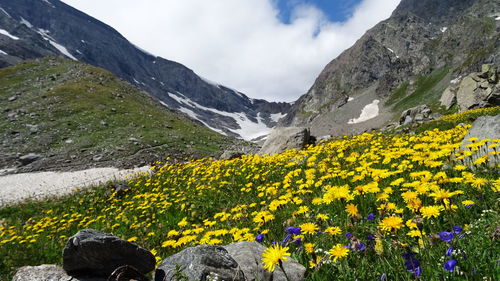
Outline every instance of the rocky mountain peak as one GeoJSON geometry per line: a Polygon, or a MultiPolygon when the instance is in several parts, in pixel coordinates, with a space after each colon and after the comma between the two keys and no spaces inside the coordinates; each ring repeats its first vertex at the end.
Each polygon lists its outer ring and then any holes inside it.
{"type": "Polygon", "coordinates": [[[404,17],[411,13],[429,23],[440,23],[447,22],[454,18],[459,17],[468,8],[476,2],[476,0],[402,0],[391,16],[394,17],[404,17]]]}

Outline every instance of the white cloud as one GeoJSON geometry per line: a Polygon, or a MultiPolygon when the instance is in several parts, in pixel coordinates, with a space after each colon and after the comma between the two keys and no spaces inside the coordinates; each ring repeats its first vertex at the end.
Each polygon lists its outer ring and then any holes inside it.
{"type": "Polygon", "coordinates": [[[293,101],[308,90],[324,66],[352,44],[367,30],[390,15],[400,0],[365,0],[358,6],[350,19],[343,23],[334,23],[327,20],[323,12],[310,5],[298,5],[292,13],[292,24],[284,24],[277,19],[279,12],[271,0],[144,0],[139,2],[134,0],[62,0],[65,2],[112,26],[133,43],[154,54],[186,65],[202,76],[217,82],[237,89],[254,98],[263,98],[269,100],[293,101]]]}

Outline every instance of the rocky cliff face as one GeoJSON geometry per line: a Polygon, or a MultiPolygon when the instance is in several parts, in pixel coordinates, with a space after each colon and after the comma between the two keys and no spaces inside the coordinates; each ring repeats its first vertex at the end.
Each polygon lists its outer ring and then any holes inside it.
{"type": "Polygon", "coordinates": [[[280,123],[285,126],[310,126],[313,135],[342,134],[358,133],[373,128],[379,128],[394,120],[404,110],[419,104],[432,104],[437,103],[444,89],[456,78],[481,69],[481,64],[488,63],[499,66],[500,62],[500,2],[492,0],[403,0],[390,18],[380,23],[370,30],[350,48],[326,66],[309,91],[294,104],[292,110],[280,123]],[[375,102],[378,106],[377,110],[368,110],[375,102]]]}
{"type": "Polygon", "coordinates": [[[286,103],[272,103],[262,100],[254,100],[235,90],[205,80],[197,75],[193,71],[178,63],[157,57],[137,48],[112,28],[93,18],[57,0],[0,0],[0,28],[4,31],[0,36],[0,67],[16,63],[23,60],[47,56],[55,56],[66,57],[88,63],[106,69],[139,88],[146,91],[166,106],[176,109],[192,118],[217,131],[228,135],[241,136],[250,139],[268,131],[276,122],[276,118],[286,113],[290,105],[286,103]]]}

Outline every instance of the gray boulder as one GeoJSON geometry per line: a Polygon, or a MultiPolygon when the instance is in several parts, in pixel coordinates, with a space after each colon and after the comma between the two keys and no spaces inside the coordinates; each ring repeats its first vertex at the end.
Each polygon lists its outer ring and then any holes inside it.
{"type": "Polygon", "coordinates": [[[54,265],[42,265],[38,266],[27,266],[19,268],[11,281],[104,281],[107,279],[77,279],[68,275],[63,269],[62,267],[54,265]]]}
{"type": "MultiPolygon", "coordinates": [[[[483,116],[478,118],[473,124],[466,136],[465,136],[459,149],[459,151],[464,150],[471,150],[466,146],[472,143],[469,139],[475,137],[479,138],[473,142],[478,142],[484,139],[500,139],[500,114],[495,116],[483,116]]],[[[472,162],[486,154],[488,154],[495,149],[487,147],[491,142],[484,146],[478,151],[475,151],[473,156],[467,158],[467,164],[472,162]]],[[[499,157],[495,156],[489,155],[489,164],[492,165],[499,162],[499,157]]]]}
{"type": "Polygon", "coordinates": [[[195,247],[191,247],[169,257],[162,262],[157,269],[155,275],[155,281],[163,281],[178,280],[179,275],[186,277],[190,281],[204,281],[208,280],[231,281],[245,281],[244,273],[239,269],[238,264],[230,255],[226,249],[220,246],[210,245],[200,245],[195,247]]]}
{"type": "Polygon", "coordinates": [[[69,238],[63,251],[63,267],[66,272],[72,276],[95,277],[101,277],[106,278],[112,274],[117,268],[125,265],[129,265],[135,268],[142,274],[146,274],[154,270],[155,264],[155,258],[150,252],[141,247],[112,235],[104,233],[91,229],[84,229],[69,238]]]}
{"type": "Polygon", "coordinates": [[[456,93],[457,102],[460,113],[471,109],[500,105],[500,88],[497,71],[497,67],[490,65],[483,65],[482,72],[477,73],[473,73],[464,78],[460,84],[456,93]]]}
{"type": "Polygon", "coordinates": [[[24,166],[34,162],[43,158],[41,155],[33,153],[30,153],[19,157],[19,159],[18,159],[21,164],[22,165],[24,166]]]}
{"type": "Polygon", "coordinates": [[[244,153],[232,150],[226,150],[220,157],[221,160],[230,160],[234,159],[239,158],[244,155],[244,153]]]}
{"type": "Polygon", "coordinates": [[[449,110],[452,106],[456,104],[456,99],[457,101],[456,94],[456,88],[452,86],[448,86],[444,91],[440,99],[440,104],[445,107],[446,110],[449,110]]]}
{"type": "Polygon", "coordinates": [[[427,105],[420,105],[406,110],[402,113],[399,120],[399,124],[402,125],[406,125],[412,123],[416,121],[424,121],[429,120],[431,115],[432,111],[427,105]]]}
{"type": "MultiPolygon", "coordinates": [[[[236,261],[243,272],[247,281],[287,281],[283,272],[278,266],[275,271],[276,272],[271,273],[264,269],[261,261],[262,255],[266,248],[259,243],[254,241],[255,242],[240,242],[228,245],[224,247],[235,261],[236,261]]],[[[287,261],[283,262],[283,266],[290,281],[300,281],[304,280],[305,272],[306,270],[304,266],[289,257],[287,261]]]]}
{"type": "Polygon", "coordinates": [[[272,155],[280,153],[285,151],[289,149],[300,149],[304,148],[308,144],[314,143],[314,138],[310,134],[310,130],[306,128],[300,127],[290,127],[286,128],[278,128],[273,130],[258,153],[258,154],[262,155],[267,154],[272,155]]]}

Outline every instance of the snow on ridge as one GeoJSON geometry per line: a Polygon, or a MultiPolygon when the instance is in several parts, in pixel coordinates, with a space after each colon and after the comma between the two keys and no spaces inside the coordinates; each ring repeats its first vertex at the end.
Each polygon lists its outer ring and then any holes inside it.
{"type": "Polygon", "coordinates": [[[373,102],[367,105],[363,108],[361,113],[359,117],[354,119],[350,119],[347,124],[355,124],[363,122],[369,120],[378,116],[379,114],[379,109],[378,105],[379,101],[380,100],[376,99],[373,102]]]}
{"type": "Polygon", "coordinates": [[[443,27],[439,30],[443,33],[446,32],[448,28],[449,27],[443,27]]]}
{"type": "Polygon", "coordinates": [[[463,76],[460,76],[450,81],[451,84],[457,84],[461,81],[462,77],[463,76]]]}
{"type": "Polygon", "coordinates": [[[42,0],[42,2],[44,2],[50,6],[50,7],[55,8],[55,7],[52,3],[47,0],[42,0]]]}
{"type": "Polygon", "coordinates": [[[9,37],[14,40],[19,40],[20,38],[11,34],[7,31],[3,29],[0,29],[0,34],[2,34],[9,37]]]}
{"type": "Polygon", "coordinates": [[[216,87],[219,88],[220,88],[220,85],[206,78],[199,75],[198,76],[199,78],[206,83],[216,87]]]}
{"type": "Polygon", "coordinates": [[[9,13],[4,10],[4,9],[0,7],[0,10],[4,13],[10,18],[12,18],[9,13]]]}
{"type": "Polygon", "coordinates": [[[0,50],[0,54],[4,55],[8,55],[8,53],[4,52],[6,51],[0,50]]]}
{"type": "Polygon", "coordinates": [[[395,51],[390,48],[386,47],[387,49],[388,50],[396,56],[396,58],[399,58],[399,56],[394,52],[395,51]]]}
{"type": "Polygon", "coordinates": [[[25,19],[21,17],[21,19],[20,23],[28,27],[29,28],[33,28],[33,26],[30,22],[25,19]]]}
{"type": "MultiPolygon", "coordinates": [[[[269,134],[272,129],[267,126],[263,121],[263,119],[259,114],[257,117],[257,123],[250,120],[247,115],[243,112],[238,112],[234,113],[222,111],[213,108],[209,108],[201,105],[191,100],[183,95],[179,93],[176,94],[168,93],[169,96],[180,104],[206,111],[208,111],[224,116],[231,117],[236,121],[240,128],[238,129],[233,129],[227,128],[232,132],[237,134],[247,141],[251,140],[259,137],[265,135],[269,134]]],[[[183,107],[179,110],[198,120],[210,129],[214,130],[212,127],[208,126],[203,122],[200,119],[193,111],[183,107]]],[[[220,130],[216,130],[215,131],[220,133],[220,130]]]]}
{"type": "Polygon", "coordinates": [[[349,102],[354,100],[354,98],[349,96],[348,101],[349,102]]]}

